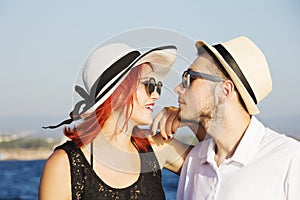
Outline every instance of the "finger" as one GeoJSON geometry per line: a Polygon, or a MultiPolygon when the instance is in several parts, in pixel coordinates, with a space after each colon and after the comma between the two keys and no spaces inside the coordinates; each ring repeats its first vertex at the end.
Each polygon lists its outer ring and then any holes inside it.
{"type": "Polygon", "coordinates": [[[163,112],[161,111],[154,117],[151,127],[151,132],[152,130],[153,134],[157,134],[156,133],[159,128],[159,125],[161,120],[163,116],[163,112]]]}
{"type": "Polygon", "coordinates": [[[165,140],[169,139],[168,138],[166,131],[166,122],[167,120],[165,116],[163,115],[160,120],[159,125],[160,130],[160,134],[163,138],[165,140]]]}
{"type": "Polygon", "coordinates": [[[170,125],[171,129],[169,132],[171,132],[173,134],[178,130],[176,129],[180,127],[180,122],[178,117],[179,115],[179,108],[171,106],[168,108],[170,113],[172,113],[170,121],[172,124],[170,125]]]}
{"type": "Polygon", "coordinates": [[[167,136],[165,131],[165,127],[166,119],[164,115],[164,113],[165,107],[163,110],[158,113],[155,117],[151,126],[151,130],[153,134],[157,134],[159,128],[159,133],[165,141],[167,138],[167,136]]]}
{"type": "Polygon", "coordinates": [[[178,119],[178,115],[176,118],[177,119],[173,121],[172,125],[172,129],[171,130],[173,134],[177,131],[178,127],[179,129],[181,125],[181,123],[178,119]]]}
{"type": "Polygon", "coordinates": [[[173,127],[173,125],[175,122],[176,120],[177,122],[177,115],[175,114],[172,115],[171,114],[166,122],[165,128],[166,132],[167,135],[170,140],[172,138],[172,134],[174,134],[175,133],[177,128],[173,127]]]}
{"type": "Polygon", "coordinates": [[[177,129],[181,127],[181,123],[179,119],[179,112],[177,112],[177,113],[174,117],[174,119],[172,125],[172,130],[171,128],[172,133],[175,133],[177,129]]]}

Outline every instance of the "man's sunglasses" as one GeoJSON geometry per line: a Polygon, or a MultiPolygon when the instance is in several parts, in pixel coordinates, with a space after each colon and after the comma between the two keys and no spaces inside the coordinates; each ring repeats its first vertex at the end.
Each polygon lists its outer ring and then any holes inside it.
{"type": "Polygon", "coordinates": [[[204,73],[197,72],[190,70],[192,69],[187,69],[189,70],[184,71],[182,75],[182,84],[183,88],[188,88],[190,86],[191,82],[191,76],[193,76],[198,77],[203,79],[208,80],[215,82],[222,82],[226,80],[224,79],[223,78],[208,74],[204,73]]]}
{"type": "Polygon", "coordinates": [[[148,95],[151,96],[151,95],[155,90],[156,87],[156,91],[160,96],[161,94],[161,90],[163,85],[161,81],[160,80],[157,84],[155,79],[151,77],[152,78],[148,78],[150,79],[141,83],[144,84],[146,88],[148,95]]]}

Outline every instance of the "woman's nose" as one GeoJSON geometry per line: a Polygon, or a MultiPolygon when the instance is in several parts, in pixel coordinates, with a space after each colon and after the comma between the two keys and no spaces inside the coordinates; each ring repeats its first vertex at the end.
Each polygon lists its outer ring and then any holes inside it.
{"type": "Polygon", "coordinates": [[[158,93],[156,89],[151,93],[150,97],[155,100],[159,99],[160,98],[160,94],[158,93]]]}

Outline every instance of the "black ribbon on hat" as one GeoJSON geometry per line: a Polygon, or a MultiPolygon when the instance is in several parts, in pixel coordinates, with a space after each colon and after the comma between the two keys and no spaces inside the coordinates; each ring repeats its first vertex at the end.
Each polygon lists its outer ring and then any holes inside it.
{"type": "Polygon", "coordinates": [[[250,85],[244,75],[240,68],[234,59],[231,55],[226,49],[223,45],[219,44],[215,45],[212,46],[221,54],[221,55],[232,69],[238,77],[248,92],[248,93],[251,97],[253,101],[257,104],[257,100],[255,95],[250,85]]]}
{"type": "Polygon", "coordinates": [[[75,90],[83,99],[76,103],[73,110],[69,114],[69,118],[56,125],[52,126],[42,127],[45,129],[49,128],[50,129],[54,129],[66,124],[70,124],[74,121],[81,119],[81,115],[84,113],[94,105],[117,84],[132,67],[136,63],[136,59],[142,54],[137,51],[132,51],[119,59],[115,62],[107,69],[101,74],[92,86],[89,94],[81,87],[77,85],[75,86],[75,90]],[[116,76],[120,73],[122,73],[118,78],[105,89],[105,91],[101,92],[102,88],[108,84],[116,76]],[[82,106],[82,110],[80,110],[82,106]]]}

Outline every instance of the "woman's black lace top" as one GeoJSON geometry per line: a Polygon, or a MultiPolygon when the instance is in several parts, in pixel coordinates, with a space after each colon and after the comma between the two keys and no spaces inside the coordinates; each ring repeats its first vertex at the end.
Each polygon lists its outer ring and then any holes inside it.
{"type": "Polygon", "coordinates": [[[164,191],[163,190],[161,180],[161,170],[158,162],[151,146],[149,148],[149,152],[146,153],[140,152],[139,153],[142,165],[141,166],[141,171],[146,173],[141,173],[137,181],[130,186],[121,189],[113,188],[106,184],[98,177],[93,169],[86,159],[81,149],[76,147],[74,143],[70,141],[68,141],[55,149],[63,149],[67,154],[69,159],[71,171],[72,199],[75,200],[92,200],[96,199],[107,200],[127,200],[129,199],[136,200],[140,199],[145,200],[158,200],[165,199],[164,191]]]}

